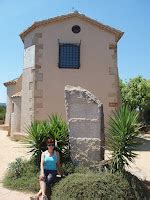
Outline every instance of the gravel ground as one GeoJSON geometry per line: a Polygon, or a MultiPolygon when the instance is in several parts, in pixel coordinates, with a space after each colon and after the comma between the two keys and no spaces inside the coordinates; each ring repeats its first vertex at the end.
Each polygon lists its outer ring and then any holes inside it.
{"type": "Polygon", "coordinates": [[[1,131],[0,129],[0,157],[1,161],[0,166],[0,200],[29,200],[30,198],[33,194],[25,193],[14,191],[12,191],[3,187],[2,182],[3,177],[7,168],[9,163],[13,161],[18,157],[27,158],[29,158],[29,155],[27,155],[27,151],[23,146],[21,143],[13,141],[7,135],[7,131],[1,131]]]}

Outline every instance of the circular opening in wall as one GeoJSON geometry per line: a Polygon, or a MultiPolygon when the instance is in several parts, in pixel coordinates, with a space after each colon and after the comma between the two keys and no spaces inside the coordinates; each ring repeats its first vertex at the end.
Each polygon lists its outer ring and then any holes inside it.
{"type": "Polygon", "coordinates": [[[72,28],[72,32],[76,34],[80,32],[81,30],[80,26],[76,25],[75,24],[72,28]]]}

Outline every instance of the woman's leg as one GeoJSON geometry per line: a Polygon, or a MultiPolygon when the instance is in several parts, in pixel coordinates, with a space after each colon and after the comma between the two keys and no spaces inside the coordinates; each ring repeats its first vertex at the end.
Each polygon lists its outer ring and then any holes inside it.
{"type": "Polygon", "coordinates": [[[41,196],[42,192],[42,190],[40,189],[36,196],[39,198],[41,196]]]}
{"type": "Polygon", "coordinates": [[[50,199],[51,193],[51,184],[53,184],[56,178],[56,172],[55,171],[53,172],[54,171],[49,171],[49,174],[47,176],[47,180],[46,178],[47,182],[46,180],[47,190],[46,192],[48,199],[50,199]]]}
{"type": "Polygon", "coordinates": [[[53,182],[54,184],[54,180],[55,182],[57,172],[56,171],[52,171],[52,169],[47,176],[47,182],[46,180],[47,186],[50,186],[53,182]]]}
{"type": "MultiPolygon", "coordinates": [[[[41,194],[44,195],[45,195],[46,191],[46,185],[45,181],[41,180],[40,181],[40,186],[41,194]]],[[[40,192],[40,191],[39,190],[39,192],[40,192]]]]}
{"type": "Polygon", "coordinates": [[[39,192],[34,196],[29,198],[32,200],[32,199],[36,200],[34,199],[38,200],[39,200],[39,199],[42,194],[42,190],[40,188],[39,192]]]}

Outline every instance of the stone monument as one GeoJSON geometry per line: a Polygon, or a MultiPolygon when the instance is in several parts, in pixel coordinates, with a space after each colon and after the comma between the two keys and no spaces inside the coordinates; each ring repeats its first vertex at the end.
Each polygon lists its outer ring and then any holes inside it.
{"type": "Polygon", "coordinates": [[[100,161],[104,160],[104,147],[105,143],[104,128],[104,123],[103,106],[101,102],[91,93],[87,90],[80,87],[80,86],[76,87],[67,85],[66,87],[65,85],[65,102],[67,118],[68,123],[69,127],[69,138],[71,150],[71,158],[74,163],[78,165],[78,164],[82,164],[88,166],[99,165],[100,161]]]}

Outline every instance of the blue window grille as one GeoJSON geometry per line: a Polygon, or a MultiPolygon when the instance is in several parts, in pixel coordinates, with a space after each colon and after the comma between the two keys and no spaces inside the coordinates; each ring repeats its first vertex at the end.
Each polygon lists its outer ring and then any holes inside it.
{"type": "Polygon", "coordinates": [[[65,43],[61,44],[60,42],[59,47],[59,68],[73,68],[78,69],[80,66],[80,44],[73,44],[65,43]]]}

